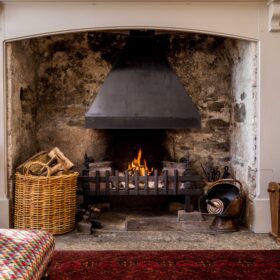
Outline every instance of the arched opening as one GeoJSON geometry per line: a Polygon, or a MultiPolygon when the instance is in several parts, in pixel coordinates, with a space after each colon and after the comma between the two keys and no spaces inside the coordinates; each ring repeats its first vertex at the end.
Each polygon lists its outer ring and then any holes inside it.
{"type": "MultiPolygon", "coordinates": [[[[85,152],[96,161],[111,160],[122,170],[127,164],[126,155],[132,156],[129,150],[132,139],[137,145],[135,138],[128,137],[131,132],[85,129],[84,124],[84,115],[104,81],[125,42],[129,31],[115,29],[52,35],[15,41],[7,43],[7,95],[8,115],[7,119],[8,143],[8,170],[10,198],[13,192],[13,174],[19,164],[40,150],[48,150],[57,145],[74,162],[78,170],[82,171],[85,152]],[[120,151],[120,139],[124,150],[120,151]]],[[[146,145],[150,148],[147,156],[156,165],[167,159],[177,162],[188,154],[193,162],[193,169],[207,181],[201,164],[208,170],[218,165],[222,173],[224,166],[229,166],[232,174],[242,181],[249,195],[253,196],[255,191],[256,139],[256,91],[257,47],[255,42],[203,34],[164,30],[155,31],[169,37],[168,60],[199,110],[201,115],[202,127],[185,130],[169,130],[151,133],[144,131],[143,137],[139,136],[140,146],[146,145]],[[156,150],[156,137],[158,137],[159,150],[156,150]],[[166,153],[158,158],[163,148],[166,153]],[[153,141],[149,141],[150,136],[153,141]]]]}

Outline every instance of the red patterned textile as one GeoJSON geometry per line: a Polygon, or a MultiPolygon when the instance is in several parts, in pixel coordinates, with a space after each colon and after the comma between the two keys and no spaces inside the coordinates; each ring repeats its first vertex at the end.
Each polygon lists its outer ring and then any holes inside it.
{"type": "Polygon", "coordinates": [[[33,230],[0,229],[0,279],[33,279],[40,279],[44,272],[49,262],[54,250],[54,240],[51,234],[44,231],[33,230]]]}
{"type": "Polygon", "coordinates": [[[196,280],[200,279],[211,280],[225,279],[268,280],[280,280],[280,250],[270,251],[205,251],[199,251],[55,251],[50,268],[50,280],[84,280],[88,279],[101,280],[185,280],[196,280]]]}

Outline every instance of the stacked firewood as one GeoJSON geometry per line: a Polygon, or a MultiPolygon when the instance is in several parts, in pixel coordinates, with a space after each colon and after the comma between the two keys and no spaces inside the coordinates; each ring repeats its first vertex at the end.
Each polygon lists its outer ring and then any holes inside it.
{"type": "Polygon", "coordinates": [[[36,154],[20,165],[16,170],[18,173],[25,174],[28,167],[28,169],[30,174],[37,176],[44,176],[48,175],[51,176],[66,175],[74,171],[69,170],[75,165],[62,153],[62,152],[59,148],[56,147],[51,150],[47,152],[48,151],[43,151],[36,154]]]}

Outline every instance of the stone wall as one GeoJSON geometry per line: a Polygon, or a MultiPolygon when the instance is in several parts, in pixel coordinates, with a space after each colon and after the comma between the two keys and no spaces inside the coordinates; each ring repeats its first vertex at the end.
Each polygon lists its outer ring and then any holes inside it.
{"type": "Polygon", "coordinates": [[[80,171],[85,153],[93,156],[95,160],[102,160],[105,155],[107,144],[106,132],[101,130],[85,129],[84,116],[89,106],[96,95],[117,56],[119,50],[123,45],[124,40],[122,36],[116,34],[98,33],[82,33],[48,37],[40,39],[36,39],[37,49],[42,59],[38,70],[39,76],[37,85],[38,91],[39,108],[37,116],[37,137],[40,149],[48,150],[55,146],[60,147],[73,161],[80,171]]]}
{"type": "MultiPolygon", "coordinates": [[[[107,151],[110,131],[86,129],[84,125],[84,115],[104,81],[126,40],[127,33],[90,32],[51,36],[8,43],[8,91],[9,107],[15,109],[15,114],[9,109],[8,126],[10,138],[8,138],[10,174],[15,166],[14,162],[19,163],[38,150],[48,150],[55,146],[60,147],[74,162],[78,170],[81,170],[84,154],[92,155],[97,161],[108,157],[107,151]],[[22,142],[20,134],[25,135],[22,142]]],[[[176,72],[201,114],[201,128],[185,130],[168,130],[164,145],[171,159],[178,160],[186,154],[190,155],[197,173],[203,175],[201,164],[206,165],[231,166],[239,178],[244,178],[245,186],[253,193],[254,186],[255,134],[256,125],[255,120],[256,92],[255,88],[256,70],[256,44],[248,42],[205,35],[182,33],[172,33],[170,37],[170,46],[168,54],[169,62],[176,72]]]]}
{"type": "Polygon", "coordinates": [[[201,128],[188,130],[176,130],[169,131],[169,137],[173,140],[167,142],[170,150],[173,155],[174,160],[178,160],[187,153],[189,153],[198,172],[201,173],[201,163],[205,166],[220,166],[229,165],[231,160],[230,147],[231,106],[233,98],[231,92],[231,84],[232,64],[228,57],[229,50],[226,46],[227,39],[209,36],[194,34],[186,34],[179,36],[177,35],[171,36],[171,46],[169,56],[169,60],[172,66],[181,80],[187,92],[192,98],[199,110],[201,115],[201,128]]]}
{"type": "Polygon", "coordinates": [[[25,40],[7,44],[6,52],[7,56],[7,128],[7,136],[8,148],[7,157],[8,161],[9,197],[13,198],[13,177],[15,168],[22,162],[34,154],[37,150],[36,122],[38,93],[37,90],[37,79],[38,81],[37,71],[39,63],[37,53],[34,49],[32,40],[25,40]]]}

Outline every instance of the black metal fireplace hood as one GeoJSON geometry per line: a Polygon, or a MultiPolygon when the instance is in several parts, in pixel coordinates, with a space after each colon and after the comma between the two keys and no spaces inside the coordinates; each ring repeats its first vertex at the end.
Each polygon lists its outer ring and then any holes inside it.
{"type": "Polygon", "coordinates": [[[168,129],[191,128],[200,126],[200,116],[198,111],[190,98],[187,94],[179,79],[169,64],[167,60],[165,52],[166,46],[169,42],[166,37],[154,34],[150,32],[132,32],[129,36],[127,42],[120,55],[116,63],[112,68],[89,110],[86,114],[85,119],[87,128],[106,129],[168,129]]]}

